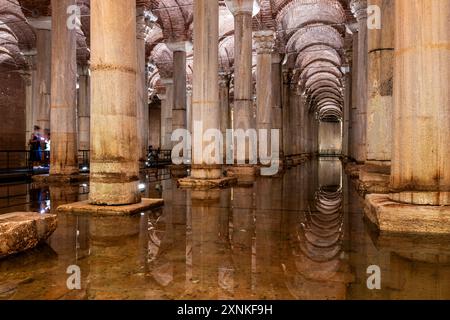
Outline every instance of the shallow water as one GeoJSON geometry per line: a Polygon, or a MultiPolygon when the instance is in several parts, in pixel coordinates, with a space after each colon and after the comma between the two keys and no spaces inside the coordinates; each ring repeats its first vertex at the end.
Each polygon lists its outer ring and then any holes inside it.
{"type": "MultiPolygon", "coordinates": [[[[335,159],[320,159],[289,170],[279,178],[258,178],[252,183],[225,190],[204,192],[179,190],[165,171],[141,177],[146,184],[145,196],[164,198],[166,202],[163,208],[131,217],[99,217],[59,215],[57,229],[47,243],[29,252],[0,261],[0,299],[450,299],[450,242],[445,238],[416,237],[377,235],[363,219],[363,200],[356,192],[351,182],[343,173],[341,163],[335,159]],[[370,290],[367,286],[367,268],[373,264],[381,268],[381,290],[370,290]],[[81,290],[68,290],[66,283],[68,277],[67,268],[73,265],[79,266],[81,271],[81,290]]],[[[0,213],[23,211],[53,212],[61,204],[87,199],[88,185],[80,185],[60,187],[39,187],[31,185],[0,186],[0,213]]]]}

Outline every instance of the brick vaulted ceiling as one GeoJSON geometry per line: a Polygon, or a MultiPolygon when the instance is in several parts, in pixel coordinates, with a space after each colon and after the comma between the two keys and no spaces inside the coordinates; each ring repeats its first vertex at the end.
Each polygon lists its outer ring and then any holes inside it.
{"type": "MultiPolygon", "coordinates": [[[[284,58],[284,65],[293,72],[292,80],[307,97],[311,108],[315,108],[318,113],[329,112],[339,115],[342,108],[342,77],[341,66],[347,63],[344,48],[349,43],[345,25],[355,21],[349,9],[349,0],[257,0],[261,11],[253,18],[253,31],[270,29],[276,31],[277,39],[277,50],[284,58]]],[[[193,0],[137,0],[137,6],[147,9],[150,22],[146,42],[146,52],[150,67],[149,86],[157,86],[161,77],[170,77],[172,72],[172,54],[166,45],[167,42],[192,41],[193,11],[193,0]]],[[[5,68],[26,68],[23,52],[32,49],[35,44],[35,33],[28,20],[42,16],[51,16],[50,0],[0,0],[0,67],[5,68]]],[[[227,8],[223,0],[217,0],[220,4],[220,28],[219,51],[221,71],[232,73],[234,56],[234,18],[227,8]]],[[[87,63],[89,56],[89,26],[90,0],[75,0],[81,8],[82,18],[82,25],[78,33],[78,63],[87,63]]],[[[187,77],[192,75],[192,53],[188,53],[187,77]]]]}

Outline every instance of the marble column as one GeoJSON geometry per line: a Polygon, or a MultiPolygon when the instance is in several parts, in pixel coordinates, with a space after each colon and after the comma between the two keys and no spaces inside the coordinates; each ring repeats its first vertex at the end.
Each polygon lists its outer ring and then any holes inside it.
{"type": "Polygon", "coordinates": [[[368,46],[367,37],[367,0],[352,0],[350,4],[352,11],[358,22],[358,57],[357,61],[358,65],[357,72],[357,93],[355,137],[357,138],[356,144],[355,157],[356,161],[362,163],[366,161],[367,154],[366,151],[366,132],[367,118],[368,68],[368,59],[367,50],[368,46]]]}
{"type": "MultiPolygon", "coordinates": [[[[227,129],[231,129],[231,116],[229,96],[229,88],[230,78],[228,74],[224,72],[219,72],[219,90],[220,112],[220,129],[223,136],[225,138],[227,129]]],[[[224,142],[224,149],[223,147],[224,153],[224,159],[226,159],[226,145],[224,142]]]]}
{"type": "Polygon", "coordinates": [[[173,87],[174,97],[172,119],[172,130],[181,129],[187,129],[187,121],[186,106],[187,102],[186,83],[187,78],[186,75],[186,52],[188,48],[189,43],[185,41],[178,42],[166,43],[167,47],[173,52],[173,87]]]}
{"type": "Polygon", "coordinates": [[[194,47],[192,117],[194,124],[201,121],[202,126],[199,130],[193,129],[193,149],[192,147],[193,158],[191,178],[196,179],[217,179],[222,177],[222,166],[215,161],[213,155],[209,154],[202,154],[211,141],[203,141],[203,133],[209,129],[220,129],[220,120],[218,74],[218,50],[219,28],[219,5],[218,1],[203,0],[194,0],[194,47]]]}
{"type": "MultiPolygon", "coordinates": [[[[267,143],[268,153],[269,158],[271,153],[270,147],[271,145],[270,136],[270,131],[273,126],[273,108],[274,104],[273,97],[273,85],[272,81],[273,77],[272,72],[272,56],[275,44],[275,33],[270,30],[264,30],[256,32],[255,31],[254,38],[257,54],[256,86],[257,115],[257,129],[264,129],[268,130],[268,139],[267,143]]],[[[267,159],[260,159],[266,163],[267,159]]]]}
{"type": "Polygon", "coordinates": [[[83,66],[79,65],[78,68],[78,81],[79,85],[78,94],[78,150],[90,150],[90,84],[89,67],[86,65],[83,66]]]}
{"type": "Polygon", "coordinates": [[[393,146],[391,180],[392,200],[419,205],[450,205],[450,146],[448,137],[450,136],[450,95],[448,85],[450,81],[450,19],[450,0],[396,0],[395,5],[395,42],[393,128],[393,146]]]}
{"type": "Polygon", "coordinates": [[[187,123],[187,127],[189,132],[192,132],[192,85],[187,85],[186,88],[186,107],[187,123]]]}
{"type": "Polygon", "coordinates": [[[282,159],[284,154],[283,149],[284,142],[283,139],[283,124],[282,101],[282,84],[281,61],[281,57],[279,53],[273,53],[272,56],[272,128],[280,130],[280,159],[282,159]]]}
{"type": "MultiPolygon", "coordinates": [[[[235,130],[241,129],[245,131],[252,129],[253,107],[252,58],[252,17],[254,0],[226,0],[227,6],[234,16],[234,30],[235,43],[234,66],[234,110],[233,114],[235,130]]],[[[248,163],[250,153],[246,150],[245,159],[248,163]]],[[[235,148],[236,152],[239,148],[235,148]]],[[[236,153],[235,158],[238,158],[236,153]]]]}
{"type": "Polygon", "coordinates": [[[351,119],[352,114],[351,110],[352,106],[352,79],[350,71],[352,67],[352,54],[351,50],[346,50],[346,54],[349,70],[345,75],[344,80],[343,86],[344,94],[344,102],[343,119],[342,121],[343,125],[342,152],[344,157],[350,157],[351,151],[352,122],[351,119]]]}
{"type": "Polygon", "coordinates": [[[282,72],[282,104],[283,136],[283,145],[284,155],[292,155],[291,132],[291,122],[292,118],[290,104],[290,96],[289,92],[290,88],[290,81],[291,75],[289,69],[283,69],[282,72]]]}
{"type": "Polygon", "coordinates": [[[33,114],[33,125],[39,125],[43,131],[45,129],[50,129],[50,108],[51,84],[52,75],[51,77],[52,61],[52,33],[50,26],[46,29],[36,29],[36,48],[37,52],[36,59],[36,85],[34,86],[33,99],[35,102],[35,108],[33,114]]]}
{"type": "Polygon", "coordinates": [[[394,53],[394,21],[393,17],[394,13],[394,0],[369,0],[369,5],[375,5],[381,8],[382,27],[379,29],[371,28],[368,32],[368,93],[366,138],[367,136],[367,155],[366,159],[368,162],[380,165],[389,165],[391,157],[392,133],[393,73],[394,53]]]}
{"type": "Polygon", "coordinates": [[[52,49],[51,92],[51,133],[50,176],[63,175],[73,175],[79,173],[78,162],[77,132],[76,101],[77,66],[76,61],[76,27],[70,28],[67,25],[67,7],[77,4],[75,0],[63,0],[59,1],[52,1],[52,49]]]}
{"type": "Polygon", "coordinates": [[[33,114],[36,108],[36,104],[33,95],[36,85],[36,51],[31,51],[29,52],[25,52],[24,55],[26,62],[26,69],[21,74],[25,84],[26,102],[25,119],[26,123],[25,142],[25,149],[28,150],[29,146],[29,141],[34,128],[34,121],[33,114]]]}
{"type": "Polygon", "coordinates": [[[290,89],[289,93],[290,97],[290,110],[291,108],[290,115],[291,116],[290,123],[291,123],[290,132],[291,155],[295,156],[299,155],[300,151],[300,147],[301,131],[298,129],[301,129],[301,122],[300,105],[299,101],[300,97],[298,93],[297,85],[294,83],[290,83],[290,89]]]}
{"type": "Polygon", "coordinates": [[[173,87],[174,82],[172,78],[165,78],[160,80],[165,89],[164,94],[160,95],[161,103],[161,148],[164,150],[171,150],[173,144],[171,140],[172,133],[173,129],[172,127],[174,94],[173,87]]]}
{"type": "Polygon", "coordinates": [[[136,115],[137,117],[137,121],[138,133],[136,142],[139,149],[139,161],[145,161],[147,157],[148,141],[148,107],[148,93],[146,79],[146,72],[145,41],[147,34],[147,25],[145,17],[145,7],[139,6],[136,10],[136,31],[137,53],[137,81],[136,85],[137,105],[136,103],[137,111],[136,115]]]}
{"type": "Polygon", "coordinates": [[[352,29],[353,33],[352,61],[351,77],[352,81],[351,92],[351,120],[352,130],[350,140],[350,154],[352,159],[356,161],[357,144],[358,138],[358,131],[359,125],[357,115],[358,91],[358,32],[356,26],[352,29]]]}
{"type": "Polygon", "coordinates": [[[91,204],[100,205],[123,205],[137,203],[142,199],[138,188],[139,180],[139,147],[136,143],[137,138],[136,95],[137,72],[136,33],[136,0],[126,0],[107,2],[99,0],[93,0],[91,4],[91,81],[92,85],[91,128],[91,166],[90,191],[89,200],[91,204]]]}

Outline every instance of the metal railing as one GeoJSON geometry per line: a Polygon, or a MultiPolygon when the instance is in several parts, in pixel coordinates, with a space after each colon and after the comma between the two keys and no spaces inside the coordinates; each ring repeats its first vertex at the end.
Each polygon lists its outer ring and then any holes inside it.
{"type": "Polygon", "coordinates": [[[153,149],[149,149],[148,154],[147,160],[145,163],[145,167],[148,168],[154,168],[172,164],[171,154],[172,152],[171,150],[153,149]]]}

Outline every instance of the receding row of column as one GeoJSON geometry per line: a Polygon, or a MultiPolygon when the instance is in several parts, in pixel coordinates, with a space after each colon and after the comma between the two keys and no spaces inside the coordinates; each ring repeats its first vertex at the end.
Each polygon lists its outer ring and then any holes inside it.
{"type": "Polygon", "coordinates": [[[382,165],[391,165],[391,199],[399,202],[426,205],[450,205],[450,170],[447,159],[450,155],[449,132],[450,103],[448,87],[449,77],[450,52],[448,48],[450,41],[449,27],[450,2],[437,0],[352,0],[351,5],[358,22],[353,38],[352,80],[346,88],[352,92],[351,106],[348,117],[352,118],[349,136],[349,155],[359,162],[382,165]],[[381,28],[367,24],[367,4],[380,8],[381,28]]]}

